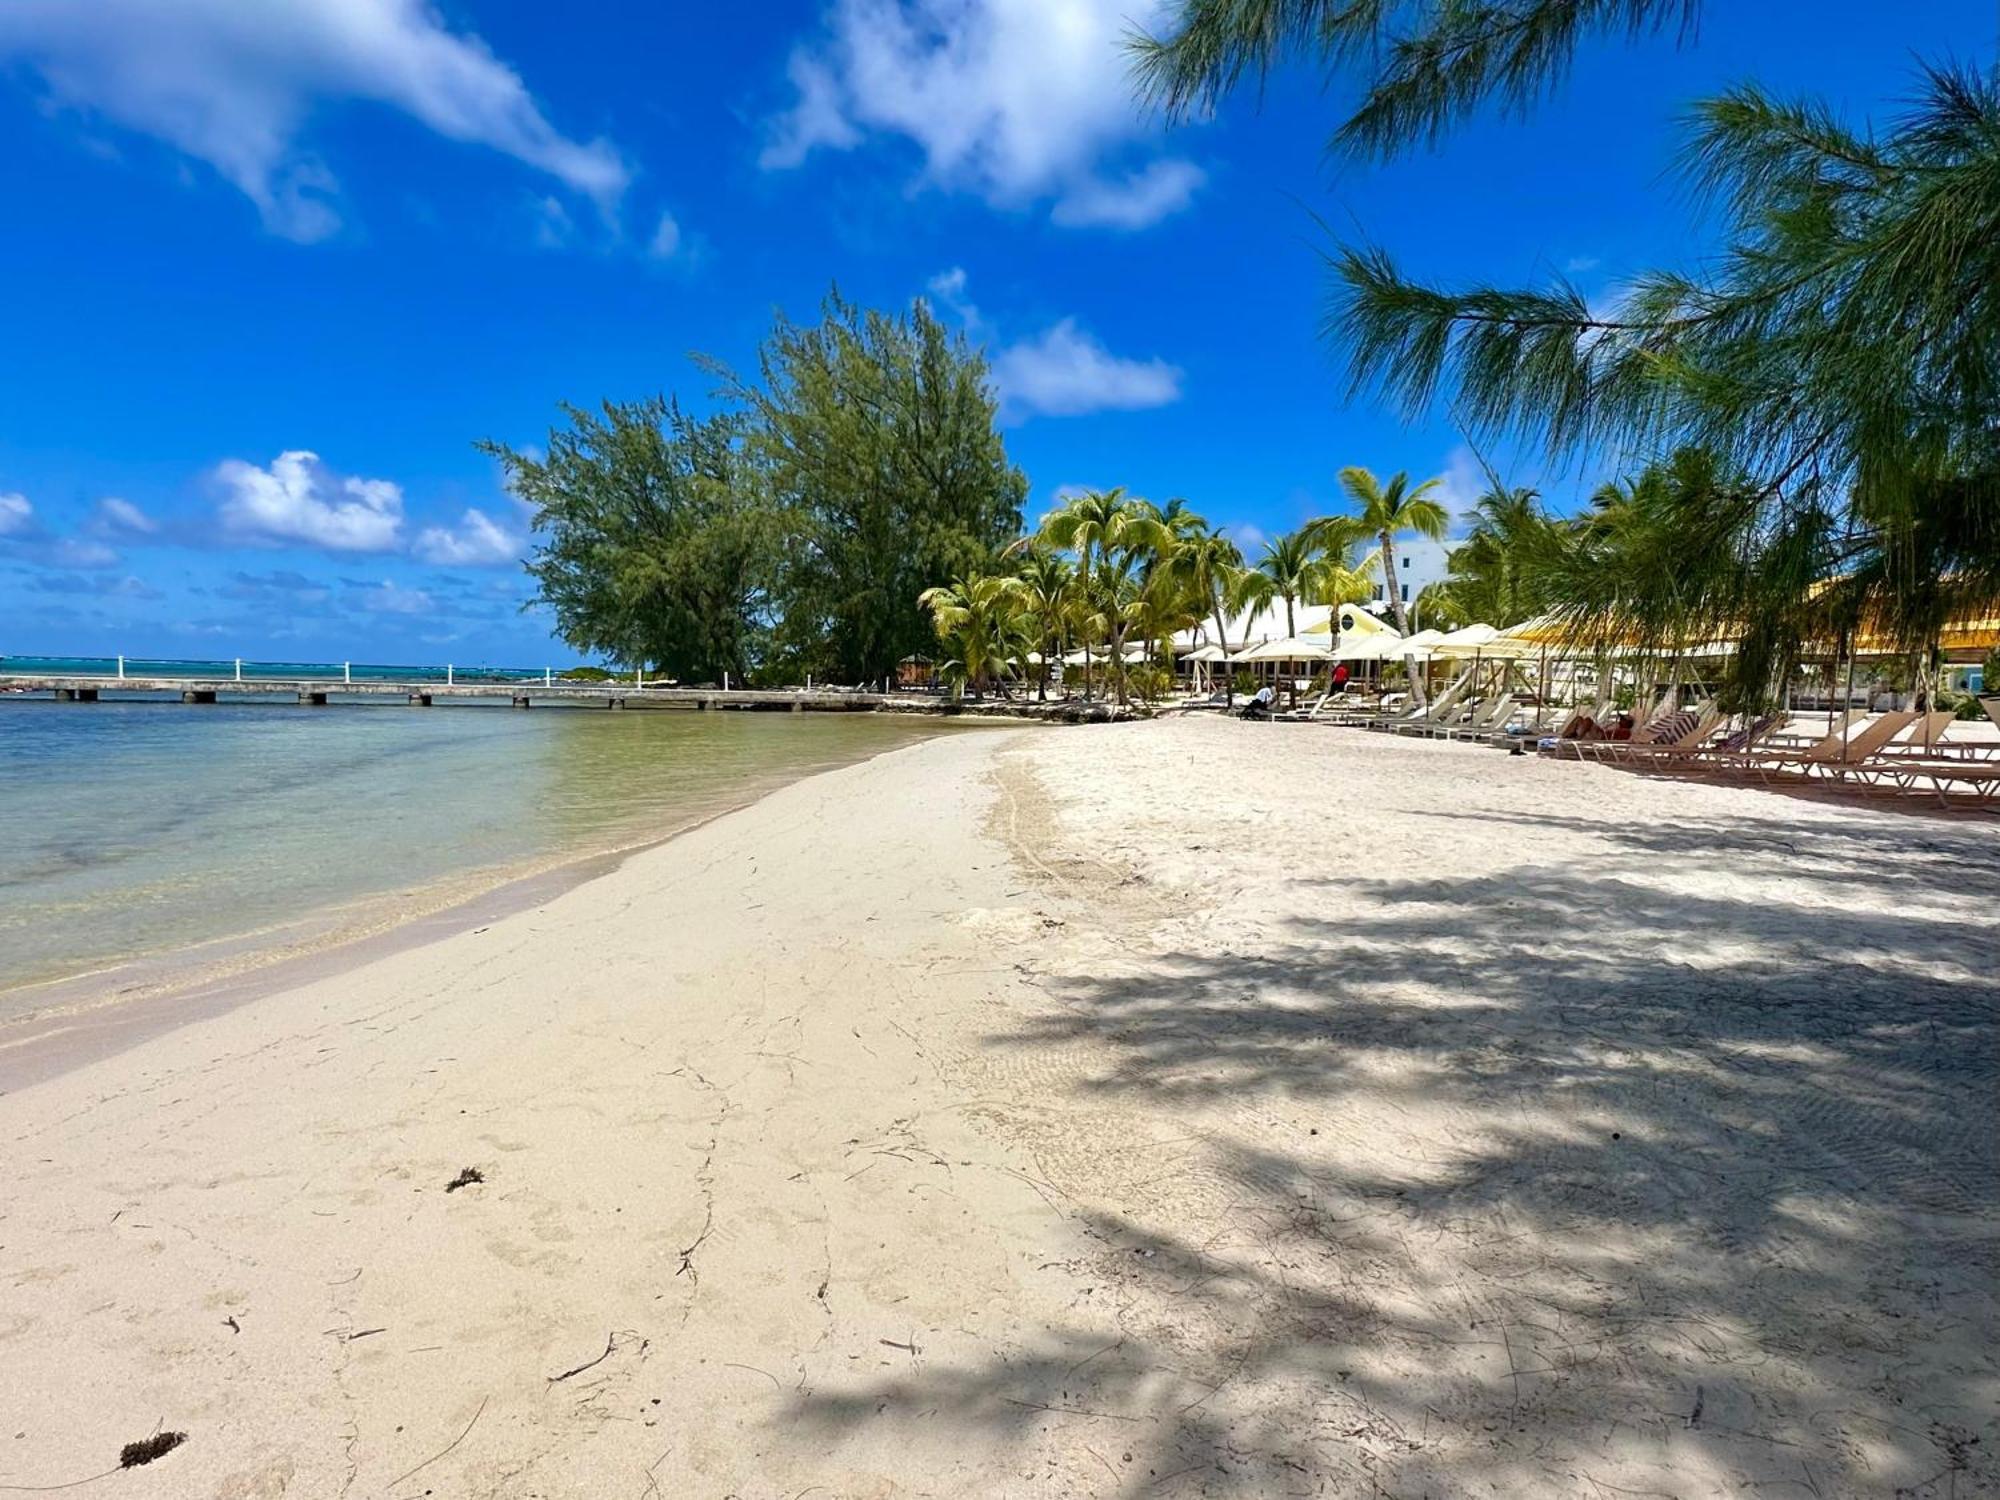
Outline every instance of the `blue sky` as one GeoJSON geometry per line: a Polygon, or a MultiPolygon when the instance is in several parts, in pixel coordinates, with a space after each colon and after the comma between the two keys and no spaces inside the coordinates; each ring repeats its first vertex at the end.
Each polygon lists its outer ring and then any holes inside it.
{"type": "MultiPolygon", "coordinates": [[[[539,664],[573,659],[523,603],[523,517],[473,440],[537,443],[562,402],[708,392],[689,350],[747,364],[776,307],[806,318],[829,285],[878,306],[926,294],[990,348],[1011,449],[1032,480],[1031,515],[1065,486],[1122,484],[1157,499],[1182,494],[1250,542],[1338,504],[1332,475],[1344,464],[1447,474],[1454,499],[1469,499],[1477,470],[1448,419],[1408,423],[1366,401],[1354,403],[1315,331],[1323,290],[1315,219],[1388,246],[1416,273],[1515,281],[1567,275],[1596,298],[1647,264],[1694,264],[1710,243],[1668,170],[1687,100],[1744,77],[1826,96],[1857,119],[1893,112],[1919,57],[1992,59],[1992,0],[1715,0],[1692,47],[1664,40],[1590,47],[1560,98],[1527,121],[1483,118],[1442,150],[1377,167],[1330,163],[1320,148],[1340,102],[1303,73],[1231,102],[1218,119],[1168,132],[1129,105],[1116,39],[1160,0],[766,0],[752,8],[408,0],[4,0],[0,14],[0,534],[0,651],[539,664]]],[[[1568,507],[1593,478],[1501,453],[1510,473],[1568,507]]]]}

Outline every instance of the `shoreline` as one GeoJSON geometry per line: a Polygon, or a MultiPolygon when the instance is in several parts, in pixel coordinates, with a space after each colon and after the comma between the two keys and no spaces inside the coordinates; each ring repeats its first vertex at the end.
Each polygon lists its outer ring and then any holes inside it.
{"type": "Polygon", "coordinates": [[[1759,1493],[1797,1485],[1802,1462],[1823,1493],[1937,1496],[1996,1483],[1999,1294],[1983,1272],[2000,1237],[1997,901],[1990,827],[1395,737],[1184,718],[1073,735],[940,736],[796,782],[509,915],[292,985],[0,1098],[0,1130],[15,1164],[1,1245],[0,1379],[15,1396],[0,1486],[66,1485],[162,1424],[189,1441],[119,1484],[121,1494],[786,1495],[1081,1495],[1759,1493]]]}
{"type": "MultiPolygon", "coordinates": [[[[737,798],[661,830],[605,847],[561,851],[539,860],[462,870],[419,887],[373,893],[256,930],[110,961],[96,968],[0,989],[0,1005],[40,1002],[0,1016],[0,1096],[108,1057],[190,1022],[210,1018],[295,986],[333,978],[352,968],[518,913],[614,871],[631,859],[749,807],[787,787],[920,745],[951,731],[937,733],[831,765],[808,767],[751,785],[737,798]]],[[[966,716],[973,727],[1024,729],[1020,721],[966,716]]]]}

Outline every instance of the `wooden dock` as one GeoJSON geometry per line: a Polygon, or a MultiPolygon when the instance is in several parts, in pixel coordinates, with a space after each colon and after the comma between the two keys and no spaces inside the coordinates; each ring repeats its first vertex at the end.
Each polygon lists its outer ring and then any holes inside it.
{"type": "Polygon", "coordinates": [[[847,712],[943,706],[935,698],[912,704],[905,695],[830,691],[685,688],[606,682],[546,681],[455,682],[325,679],[50,676],[0,676],[0,687],[17,692],[45,692],[64,702],[96,702],[134,695],[175,694],[186,704],[287,701],[310,706],[398,703],[427,708],[443,704],[582,707],[813,712],[847,712]]]}
{"type": "Polygon", "coordinates": [[[171,693],[188,705],[285,702],[314,707],[393,704],[427,708],[441,705],[586,708],[618,710],[663,710],[822,713],[884,712],[941,715],[990,715],[1071,722],[1128,717],[1128,713],[1100,703],[1035,703],[1023,700],[956,701],[941,695],[804,689],[692,688],[562,680],[459,682],[364,680],[333,678],[218,678],[0,675],[0,693],[46,693],[61,702],[89,703],[171,693]]]}

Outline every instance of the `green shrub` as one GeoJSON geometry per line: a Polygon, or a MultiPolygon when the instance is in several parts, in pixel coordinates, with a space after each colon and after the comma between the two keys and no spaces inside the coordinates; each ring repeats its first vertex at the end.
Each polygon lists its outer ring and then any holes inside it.
{"type": "Polygon", "coordinates": [[[1254,695],[1261,685],[1259,678],[1253,673],[1246,671],[1238,671],[1233,675],[1232,686],[1234,693],[1242,695],[1254,695]]]}
{"type": "Polygon", "coordinates": [[[1155,664],[1144,664],[1132,668],[1128,674],[1128,690],[1132,696],[1148,702],[1157,701],[1169,695],[1173,687],[1173,678],[1170,672],[1155,664]]]}

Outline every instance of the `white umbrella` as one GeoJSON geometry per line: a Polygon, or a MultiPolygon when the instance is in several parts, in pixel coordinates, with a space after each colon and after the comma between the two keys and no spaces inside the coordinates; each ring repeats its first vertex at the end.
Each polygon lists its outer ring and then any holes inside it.
{"type": "Polygon", "coordinates": [[[1230,660],[1229,656],[1218,645],[1208,644],[1185,654],[1183,659],[1190,662],[1218,662],[1230,660]]]}
{"type": "MultiPolygon", "coordinates": [[[[1128,663],[1143,660],[1145,655],[1145,649],[1142,645],[1126,647],[1122,654],[1123,659],[1128,663]]],[[[1081,648],[1063,656],[1062,661],[1067,665],[1083,665],[1086,660],[1086,654],[1081,648]]],[[[1108,649],[1092,649],[1088,654],[1088,660],[1101,663],[1109,660],[1111,654],[1108,649]]]]}
{"type": "Polygon", "coordinates": [[[1233,663],[1281,661],[1325,660],[1334,655],[1326,643],[1297,637],[1291,637],[1278,640],[1258,643],[1227,658],[1233,663]]]}
{"type": "Polygon", "coordinates": [[[1490,649],[1495,641],[1501,640],[1501,632],[1493,626],[1481,623],[1467,626],[1438,637],[1431,643],[1434,656],[1449,658],[1482,654],[1494,654],[1490,649]]]}
{"type": "Polygon", "coordinates": [[[1400,659],[1407,654],[1414,654],[1419,661],[1429,660],[1429,651],[1420,647],[1413,652],[1406,645],[1403,639],[1392,634],[1345,636],[1331,654],[1331,659],[1338,661],[1372,661],[1400,659]]]}

